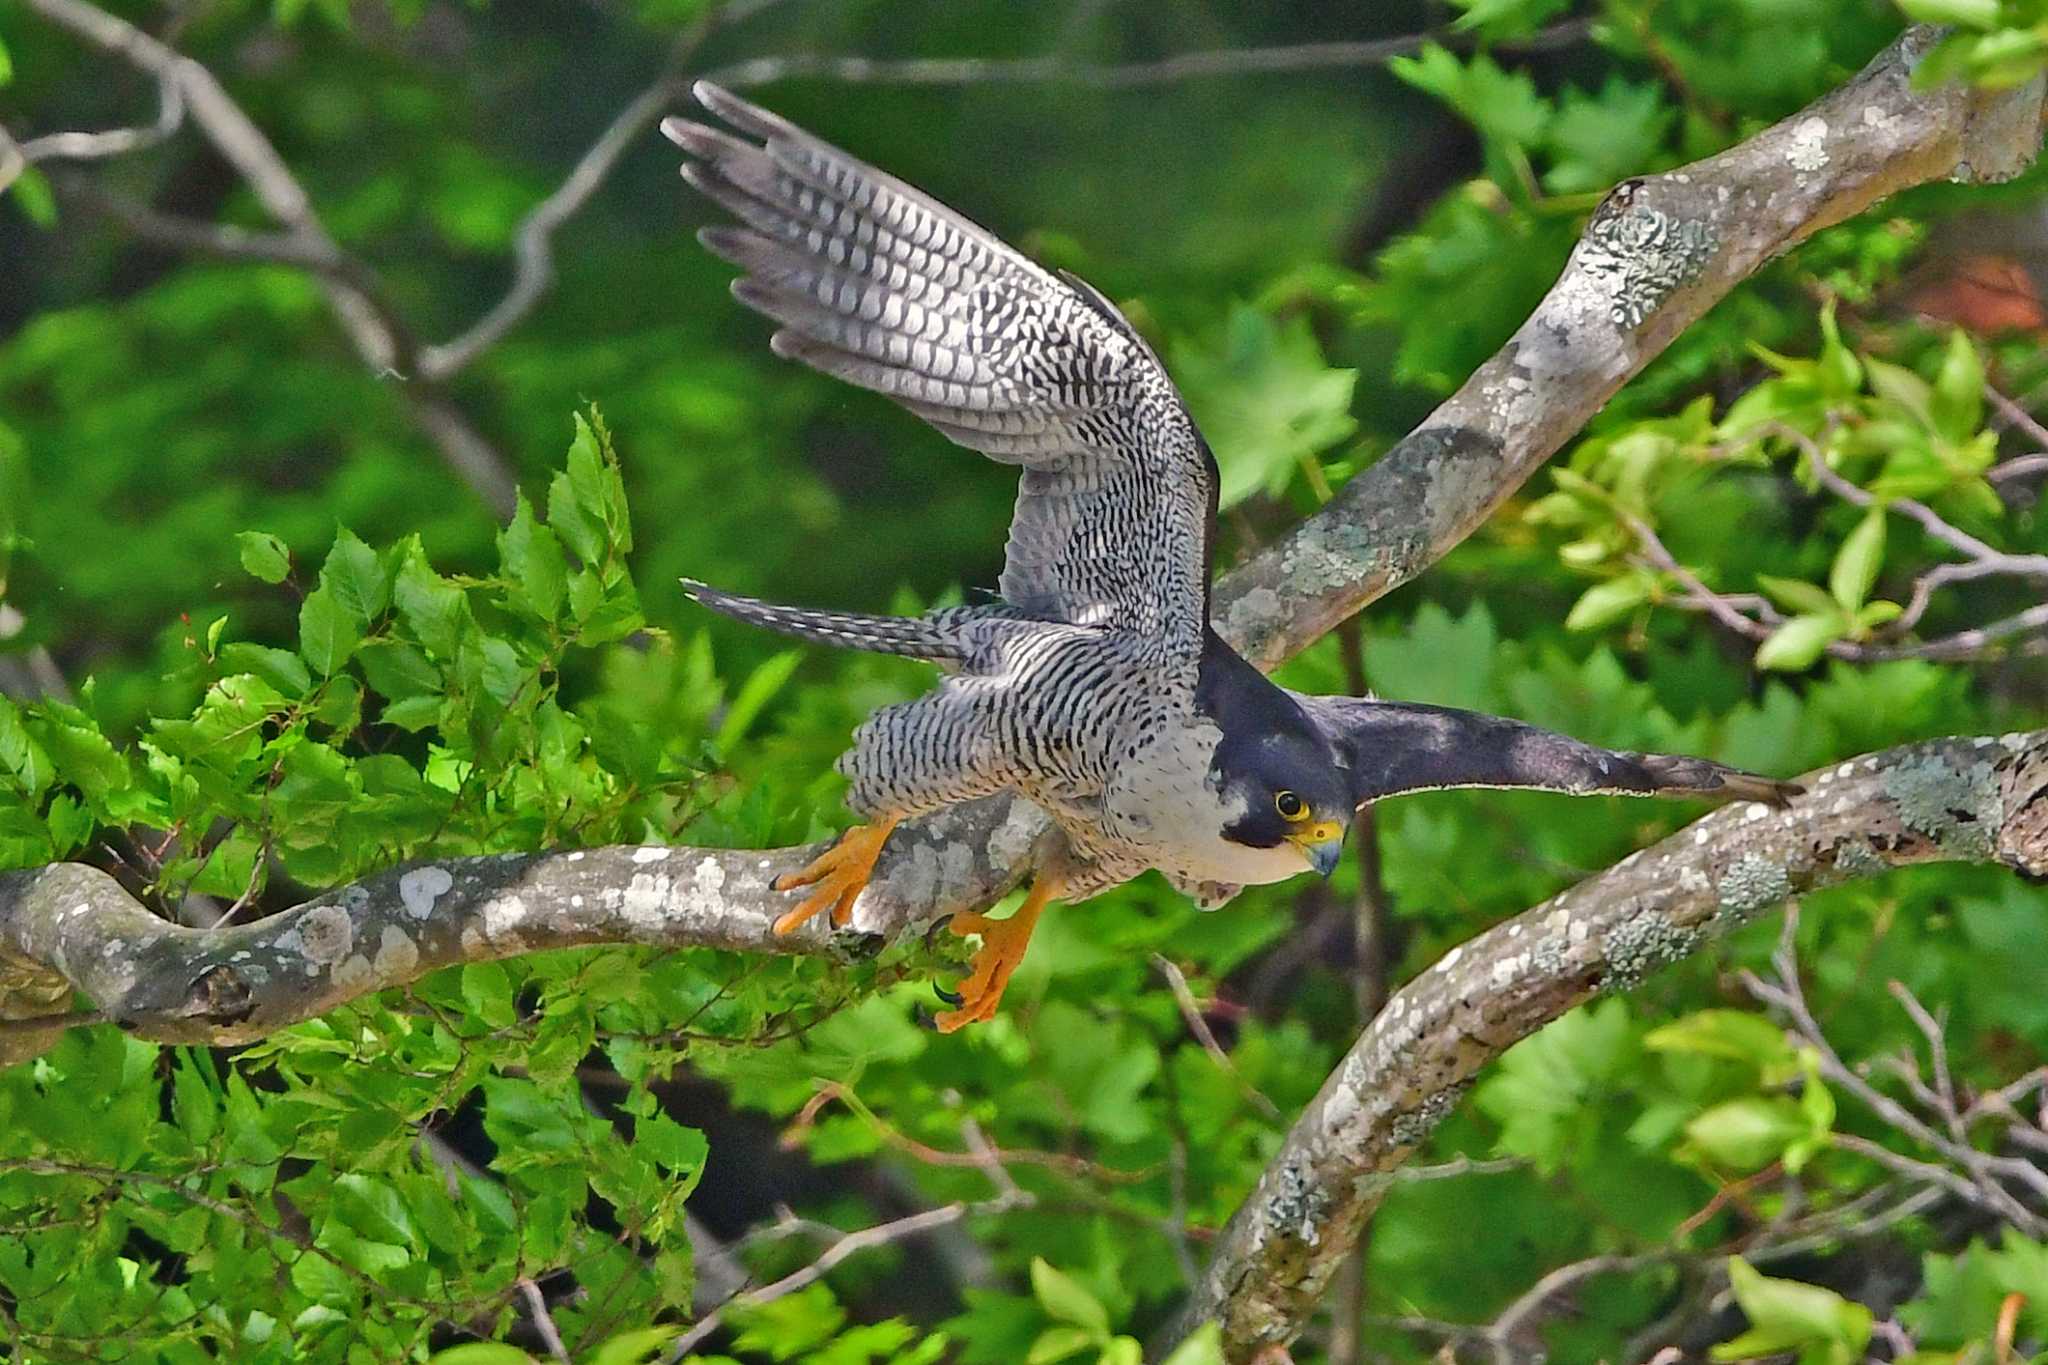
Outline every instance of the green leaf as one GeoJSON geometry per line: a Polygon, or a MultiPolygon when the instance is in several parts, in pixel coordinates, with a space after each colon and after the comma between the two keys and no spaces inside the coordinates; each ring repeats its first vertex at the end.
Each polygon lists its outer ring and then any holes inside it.
{"type": "Polygon", "coordinates": [[[786,684],[803,657],[801,650],[787,650],[772,656],[752,671],[729,705],[713,743],[719,753],[727,754],[744,735],[761,711],[786,684]]]}
{"type": "Polygon", "coordinates": [[[568,573],[559,538],[553,530],[538,523],[523,492],[518,496],[514,518],[498,538],[502,567],[517,596],[541,621],[556,621],[566,595],[568,573]]]}
{"type": "Polygon", "coordinates": [[[1489,39],[1500,39],[1526,36],[1554,16],[1569,8],[1572,0],[1452,0],[1463,12],[1453,26],[1460,30],[1480,30],[1489,39]]]}
{"type": "Polygon", "coordinates": [[[331,592],[339,605],[349,613],[360,631],[384,611],[389,602],[390,584],[383,563],[375,552],[349,529],[341,528],[319,573],[321,589],[331,592]]]}
{"type": "Polygon", "coordinates": [[[272,584],[282,583],[290,572],[290,557],[288,547],[276,536],[262,531],[243,531],[236,535],[241,565],[247,573],[261,581],[272,584]]]}
{"type": "Polygon", "coordinates": [[[1873,505],[1840,547],[1830,571],[1829,588],[1833,598],[1843,611],[1853,616],[1861,609],[1882,567],[1886,541],[1886,515],[1882,505],[1873,505]]]}
{"type": "Polygon", "coordinates": [[[1897,0],[1900,9],[1914,21],[1932,24],[1951,24],[1982,31],[1995,27],[1999,21],[1999,0],[1897,0]]]}
{"type": "Polygon", "coordinates": [[[285,696],[295,698],[304,696],[312,687],[312,677],[305,661],[297,654],[282,649],[243,642],[233,642],[220,649],[218,656],[223,669],[237,673],[251,673],[269,683],[285,696]]]}
{"type": "Polygon", "coordinates": [[[1811,1124],[1795,1102],[1779,1096],[1750,1096],[1727,1101],[1706,1110],[1686,1125],[1685,1134],[1690,1143],[1719,1166],[1747,1173],[1778,1159],[1790,1144],[1811,1133],[1811,1124]]]}
{"type": "Polygon", "coordinates": [[[1829,614],[1835,612],[1838,604],[1831,595],[1817,586],[1802,580],[1789,579],[1760,573],[1755,576],[1758,587],[1780,607],[1796,613],[1813,614],[1829,614]]]}
{"type": "Polygon", "coordinates": [[[586,1365],[648,1365],[658,1357],[666,1346],[681,1334],[681,1328],[663,1325],[623,1332],[608,1339],[585,1357],[586,1365]]]}
{"type": "Polygon", "coordinates": [[[1222,1350],[1220,1328],[1215,1322],[1206,1322],[1190,1334],[1160,1365],[1225,1365],[1225,1357],[1222,1350]]]}
{"type": "Polygon", "coordinates": [[[1765,1277],[1739,1257],[1729,1257],[1728,1267],[1731,1289],[1751,1324],[1750,1332],[1712,1349],[1714,1361],[1731,1361],[1811,1347],[1820,1347],[1820,1355],[1801,1359],[1818,1359],[1832,1365],[1847,1365],[1860,1359],[1869,1341],[1874,1319],[1869,1309],[1821,1287],[1794,1281],[1765,1277]]]}
{"type": "Polygon", "coordinates": [[[495,1342],[468,1342],[435,1352],[429,1359],[431,1365],[540,1365],[532,1355],[511,1345],[495,1342]]]}
{"type": "Polygon", "coordinates": [[[1025,1365],[1052,1365],[1094,1345],[1100,1339],[1099,1334],[1085,1328],[1069,1325],[1057,1325],[1046,1329],[1035,1339],[1025,1358],[1025,1365]]]}
{"type": "Polygon", "coordinates": [[[1430,43],[1415,58],[1393,58],[1386,68],[1396,77],[1443,100],[1474,125],[1483,136],[1509,146],[1524,147],[1537,143],[1550,123],[1551,112],[1527,71],[1506,72],[1482,51],[1463,64],[1445,48],[1430,43]]]}
{"type": "Polygon", "coordinates": [[[348,659],[361,639],[361,626],[356,613],[339,599],[331,588],[324,584],[305,597],[299,614],[300,654],[318,676],[332,676],[348,659]]]}
{"type": "Polygon", "coordinates": [[[1049,1316],[1058,1321],[1088,1330],[1097,1341],[1107,1336],[1109,1327],[1108,1315],[1104,1306],[1075,1280],[1049,1264],[1041,1257],[1034,1257],[1030,1266],[1030,1276],[1034,1295],[1049,1316]]]}
{"type": "Polygon", "coordinates": [[[1186,391],[1190,408],[1214,449],[1221,476],[1219,504],[1226,509],[1257,493],[1276,494],[1285,489],[1311,460],[1354,434],[1358,426],[1350,410],[1357,371],[1329,367],[1306,315],[1280,323],[1250,305],[1233,304],[1220,335],[1204,345],[1182,340],[1171,349],[1175,373],[1186,391]]]}
{"type": "Polygon", "coordinates": [[[1809,668],[1822,656],[1828,645],[1847,633],[1849,623],[1837,612],[1830,615],[1817,614],[1796,616],[1780,625],[1759,647],[1755,656],[1755,664],[1759,669],[1795,672],[1809,668]]]}
{"type": "Polygon", "coordinates": [[[1568,630],[1583,631],[1602,628],[1624,618],[1649,600],[1654,583],[1646,574],[1632,573],[1595,584],[1582,594],[1566,616],[1565,625],[1568,630]]]}
{"type": "Polygon", "coordinates": [[[36,226],[46,231],[53,229],[57,222],[57,203],[46,176],[36,167],[31,166],[18,170],[11,188],[24,215],[36,226]]]}
{"type": "Polygon", "coordinates": [[[1097,1365],[1143,1365],[1143,1347],[1134,1337],[1119,1335],[1106,1342],[1098,1357],[1097,1365]]]}
{"type": "Polygon", "coordinates": [[[1930,408],[1935,430],[1951,443],[1961,444],[1975,434],[1982,423],[1984,403],[1985,375],[1981,359],[1974,344],[1966,333],[1959,328],[1953,331],[1934,383],[1930,408]]]}
{"type": "Polygon", "coordinates": [[[1644,1046],[1653,1050],[1709,1056],[1746,1063],[1768,1074],[1792,1068],[1796,1060],[1793,1048],[1777,1025],[1758,1015],[1742,1011],[1723,1009],[1699,1010],[1649,1032],[1643,1040],[1644,1046]]]}
{"type": "Polygon", "coordinates": [[[469,611],[462,592],[429,567],[415,537],[405,548],[393,585],[393,600],[402,619],[428,653],[443,658],[455,657],[469,611]]]}

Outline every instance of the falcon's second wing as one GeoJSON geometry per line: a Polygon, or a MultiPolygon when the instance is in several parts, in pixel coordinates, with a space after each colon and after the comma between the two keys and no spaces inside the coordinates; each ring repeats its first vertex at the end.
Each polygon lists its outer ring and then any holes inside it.
{"type": "Polygon", "coordinates": [[[1800,786],[1693,757],[1608,750],[1507,718],[1437,706],[1294,693],[1294,697],[1325,731],[1350,777],[1353,800],[1359,804],[1407,792],[1466,787],[1531,788],[1569,793],[1755,801],[1781,806],[1804,791],[1800,786]]]}
{"type": "Polygon", "coordinates": [[[1170,657],[1191,661],[1199,654],[1207,619],[1210,527],[1217,485],[1214,461],[1156,356],[1107,300],[1074,277],[1056,278],[984,230],[915,189],[711,84],[696,85],[698,101],[756,142],[676,119],[663,121],[663,132],[692,156],[684,177],[747,224],[703,229],[704,245],[748,272],[732,286],[738,299],[781,324],[771,343],[776,352],[897,400],[958,443],[1023,468],[1000,587],[1005,600],[1035,617],[1130,630],[1159,640],[1170,657]]]}

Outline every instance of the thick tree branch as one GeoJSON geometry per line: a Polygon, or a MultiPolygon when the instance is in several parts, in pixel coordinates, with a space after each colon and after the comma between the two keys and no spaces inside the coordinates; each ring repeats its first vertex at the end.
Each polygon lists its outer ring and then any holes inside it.
{"type": "Polygon", "coordinates": [[[2048,730],[2002,737],[1934,741],[1853,760],[1807,778],[1809,793],[1782,812],[1752,803],[1729,807],[1451,951],[1392,998],[1333,1073],[1227,1228],[1184,1321],[1220,1320],[1228,1358],[1240,1362],[1297,1334],[1402,1164],[1456,1103],[1477,1073],[1510,1046],[1600,991],[1627,991],[1647,976],[1793,896],[1903,865],[1939,861],[1997,862],[2027,874],[2048,876],[2048,730]]]}

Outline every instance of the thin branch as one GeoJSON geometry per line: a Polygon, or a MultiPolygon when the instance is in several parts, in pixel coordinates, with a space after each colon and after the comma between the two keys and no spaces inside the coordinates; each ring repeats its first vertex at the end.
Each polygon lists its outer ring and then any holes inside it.
{"type": "MultiPolygon", "coordinates": [[[[1201,78],[1283,74],[1376,66],[1434,45],[1466,47],[1476,40],[1467,33],[1440,31],[1380,39],[1205,50],[1128,63],[1092,63],[1057,54],[1023,58],[872,58],[855,55],[781,54],[742,60],[717,69],[710,78],[733,87],[750,87],[793,78],[817,78],[845,84],[883,84],[907,86],[950,86],[996,84],[1071,84],[1106,90],[1143,89],[1201,78]]],[[[1577,45],[1591,32],[1591,20],[1573,20],[1553,26],[1524,39],[1498,45],[1498,50],[1540,52],[1577,45]]]]}
{"type": "Polygon", "coordinates": [[[0,194],[29,166],[45,160],[77,161],[107,159],[157,145],[174,135],[185,119],[185,99],[177,81],[159,77],[159,111],[154,123],[92,132],[66,131],[16,141],[0,130],[0,194]]]}
{"type": "MultiPolygon", "coordinates": [[[[1018,1191],[975,1203],[956,1202],[850,1233],[838,1233],[812,1262],[772,1283],[736,1296],[703,1317],[671,1345],[666,1359],[679,1362],[723,1325],[726,1315],[735,1308],[745,1309],[770,1303],[816,1282],[845,1260],[864,1251],[890,1245],[975,1215],[1002,1213],[1031,1204],[1032,1196],[1018,1191]]],[[[803,1225],[806,1230],[819,1231],[823,1225],[803,1225]]]]}
{"type": "Polygon", "coordinates": [[[1154,952],[1151,956],[1152,965],[1167,980],[1188,1030],[1221,1071],[1229,1078],[1245,1100],[1266,1117],[1277,1122],[1282,1118],[1281,1112],[1271,1099],[1245,1079],[1226,1050],[1220,1044],[1204,1016],[1181,969],[1165,956],[1154,952]]]}
{"type": "Polygon", "coordinates": [[[571,1358],[549,1310],[540,1286],[530,1277],[523,1276],[516,1281],[516,1287],[527,1303],[531,1319],[552,1359],[564,1365],[569,1365],[571,1358]]]}
{"type": "MultiPolygon", "coordinates": [[[[322,283],[330,308],[366,365],[376,374],[404,374],[415,364],[415,345],[402,321],[372,284],[374,272],[342,251],[321,222],[308,195],[268,138],[207,68],[126,21],[83,0],[25,0],[37,14],[174,87],[191,120],[249,187],[260,204],[296,241],[304,263],[322,283]]],[[[462,480],[500,516],[510,516],[515,483],[503,459],[443,395],[401,389],[406,406],[462,480]]],[[[218,245],[220,236],[200,236],[160,222],[168,236],[184,236],[187,248],[218,245]]],[[[251,239],[239,244],[253,251],[251,239]]]]}

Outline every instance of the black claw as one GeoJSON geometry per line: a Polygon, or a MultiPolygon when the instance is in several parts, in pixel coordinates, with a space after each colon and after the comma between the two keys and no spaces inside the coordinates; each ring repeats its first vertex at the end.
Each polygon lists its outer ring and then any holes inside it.
{"type": "Polygon", "coordinates": [[[931,983],[934,994],[940,1001],[953,1008],[960,1008],[964,1003],[964,996],[943,986],[935,980],[931,983]]]}
{"type": "Polygon", "coordinates": [[[913,1005],[913,1020],[921,1028],[927,1031],[938,1032],[936,1017],[921,1005],[913,1005]]]}
{"type": "Polygon", "coordinates": [[[935,937],[946,930],[954,917],[951,913],[934,920],[927,928],[924,934],[924,945],[927,950],[933,950],[935,946],[935,937]]]}

